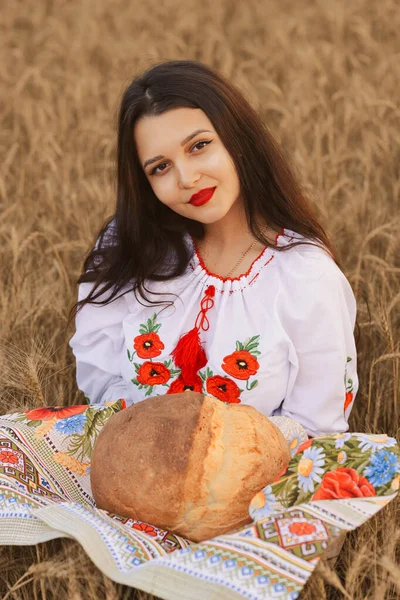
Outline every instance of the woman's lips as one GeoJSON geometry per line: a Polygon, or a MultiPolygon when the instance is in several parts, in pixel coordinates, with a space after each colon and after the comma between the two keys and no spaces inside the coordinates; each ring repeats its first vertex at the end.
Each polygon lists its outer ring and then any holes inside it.
{"type": "Polygon", "coordinates": [[[204,204],[210,200],[213,195],[216,188],[217,187],[212,187],[214,188],[209,188],[200,194],[197,194],[195,198],[189,202],[191,204],[196,206],[200,206],[204,204]]]}

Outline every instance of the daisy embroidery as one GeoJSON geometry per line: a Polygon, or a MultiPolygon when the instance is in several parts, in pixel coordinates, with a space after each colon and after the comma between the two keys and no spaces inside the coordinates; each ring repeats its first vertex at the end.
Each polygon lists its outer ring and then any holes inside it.
{"type": "Polygon", "coordinates": [[[364,452],[371,450],[373,453],[383,448],[388,448],[396,446],[397,441],[393,438],[389,437],[385,434],[378,435],[370,434],[357,434],[356,437],[360,443],[359,448],[364,452]]]}
{"type": "Polygon", "coordinates": [[[314,482],[321,483],[321,476],[324,472],[325,458],[325,454],[322,448],[312,447],[312,446],[304,450],[301,460],[298,465],[297,472],[299,484],[299,488],[306,492],[314,492],[315,487],[314,482]]]}
{"type": "Polygon", "coordinates": [[[339,433],[333,436],[336,440],[335,444],[335,448],[339,449],[343,447],[346,442],[351,438],[351,433],[339,433]]]}
{"type": "Polygon", "coordinates": [[[269,515],[270,513],[274,512],[274,508],[270,505],[276,501],[276,497],[272,492],[272,488],[270,484],[254,496],[250,504],[250,509],[256,512],[257,520],[269,515]]]}

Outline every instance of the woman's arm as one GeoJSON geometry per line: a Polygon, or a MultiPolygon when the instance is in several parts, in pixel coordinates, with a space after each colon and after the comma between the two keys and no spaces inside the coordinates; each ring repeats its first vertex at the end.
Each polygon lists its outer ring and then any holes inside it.
{"type": "MultiPolygon", "coordinates": [[[[122,296],[108,305],[98,306],[90,304],[85,305],[76,317],[76,331],[69,343],[76,358],[76,375],[78,388],[90,399],[90,403],[100,403],[124,398],[127,405],[132,404],[133,400],[129,389],[121,374],[121,358],[124,351],[124,337],[122,321],[129,311],[125,300],[122,296]]],[[[86,297],[93,285],[92,283],[83,283],[79,285],[78,298],[80,300],[86,297]]]]}
{"type": "Polygon", "coordinates": [[[289,360],[291,364],[289,380],[286,396],[279,410],[274,413],[288,416],[300,422],[311,437],[334,432],[342,432],[348,429],[348,419],[358,387],[356,347],[354,337],[354,330],[356,314],[356,302],[351,286],[344,275],[331,259],[321,259],[316,273],[312,278],[298,276],[288,287],[291,292],[284,294],[282,319],[290,340],[289,360]]]}

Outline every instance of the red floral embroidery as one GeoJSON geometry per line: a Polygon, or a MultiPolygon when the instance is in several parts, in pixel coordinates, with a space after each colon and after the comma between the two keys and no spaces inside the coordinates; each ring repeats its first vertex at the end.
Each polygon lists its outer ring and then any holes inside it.
{"type": "Polygon", "coordinates": [[[191,391],[202,393],[202,382],[201,378],[197,374],[195,381],[191,384],[185,384],[182,377],[179,377],[171,383],[167,394],[182,393],[180,392],[191,391]]]}
{"type": "Polygon", "coordinates": [[[376,491],[372,484],[364,477],[360,476],[354,468],[340,468],[325,473],[320,485],[315,494],[313,495],[312,500],[337,499],[345,498],[366,497],[376,496],[376,491]]]}
{"type": "Polygon", "coordinates": [[[313,525],[309,523],[305,522],[301,522],[299,523],[294,523],[290,525],[289,524],[289,529],[290,533],[291,533],[298,536],[308,535],[315,532],[317,528],[313,525]]]}
{"type": "Polygon", "coordinates": [[[163,362],[153,362],[151,359],[160,355],[162,351],[165,347],[158,334],[161,324],[157,322],[157,315],[155,312],[152,317],[148,319],[146,323],[140,325],[140,334],[134,338],[134,352],[131,353],[129,349],[127,349],[128,358],[135,368],[136,376],[130,380],[141,389],[147,386],[146,396],[153,394],[153,386],[158,385],[166,385],[170,379],[181,373],[180,369],[173,368],[171,359],[163,362]],[[142,364],[134,361],[135,353],[139,358],[146,359],[150,359],[142,364]]]}
{"type": "Polygon", "coordinates": [[[257,360],[246,350],[239,350],[241,351],[236,351],[229,355],[224,357],[223,361],[222,368],[227,374],[237,379],[244,380],[248,380],[251,376],[256,374],[260,366],[257,360]]]}
{"type": "Polygon", "coordinates": [[[256,374],[260,367],[256,357],[261,354],[258,348],[260,335],[256,335],[247,339],[244,343],[238,340],[236,342],[236,350],[229,355],[225,356],[221,366],[224,371],[233,378],[246,381],[246,390],[250,391],[258,385],[258,380],[253,380],[249,387],[249,378],[256,374]]]}
{"type": "Polygon", "coordinates": [[[0,453],[0,463],[16,464],[18,463],[18,459],[12,451],[8,450],[1,450],[0,453]]]}
{"type": "Polygon", "coordinates": [[[157,362],[146,362],[138,368],[137,379],[140,384],[153,386],[159,384],[165,384],[169,380],[170,376],[170,371],[163,363],[157,362]]]}
{"type": "Polygon", "coordinates": [[[353,399],[353,393],[351,392],[346,392],[344,407],[344,410],[348,409],[347,408],[351,403],[353,399]]]}
{"type": "Polygon", "coordinates": [[[228,378],[216,375],[208,378],[206,382],[206,388],[208,393],[214,396],[220,400],[229,403],[240,403],[240,390],[236,383],[228,378]]]}
{"type": "Polygon", "coordinates": [[[346,363],[344,380],[346,392],[345,396],[344,407],[344,411],[347,411],[346,410],[353,400],[354,395],[353,394],[354,385],[353,387],[353,381],[351,378],[347,379],[347,364],[352,361],[352,357],[347,357],[347,361],[346,363]]]}
{"type": "Polygon", "coordinates": [[[58,407],[46,407],[25,411],[26,418],[33,421],[40,420],[49,420],[55,417],[58,419],[56,420],[67,418],[77,414],[80,414],[86,411],[89,405],[76,405],[78,406],[58,407]]]}
{"type": "Polygon", "coordinates": [[[134,365],[137,375],[131,381],[140,388],[147,386],[146,397],[153,392],[153,385],[166,385],[169,380],[178,374],[178,378],[170,383],[167,394],[191,391],[202,393],[205,385],[207,393],[225,402],[232,403],[241,403],[240,395],[242,391],[231,378],[246,381],[246,390],[250,391],[258,385],[258,381],[254,380],[249,385],[249,379],[258,372],[260,366],[256,357],[261,354],[258,348],[260,335],[248,338],[244,343],[236,340],[236,350],[223,358],[222,369],[231,377],[225,377],[213,374],[211,370],[207,367],[205,372],[198,371],[198,374],[192,374],[189,382],[182,371],[174,367],[171,359],[167,362],[153,362],[151,359],[160,355],[165,346],[158,334],[161,324],[157,324],[157,316],[155,312],[152,318],[148,319],[146,324],[140,324],[140,335],[134,338],[134,352],[127,351],[129,361],[134,365]],[[133,361],[135,353],[139,358],[150,359],[142,364],[133,361]]]}
{"type": "Polygon", "coordinates": [[[133,528],[138,530],[155,537],[157,534],[154,527],[145,523],[134,523],[133,528]]]}
{"type": "Polygon", "coordinates": [[[152,331],[135,337],[134,340],[134,348],[136,351],[138,357],[147,359],[156,357],[160,355],[165,346],[157,334],[152,331]]]}

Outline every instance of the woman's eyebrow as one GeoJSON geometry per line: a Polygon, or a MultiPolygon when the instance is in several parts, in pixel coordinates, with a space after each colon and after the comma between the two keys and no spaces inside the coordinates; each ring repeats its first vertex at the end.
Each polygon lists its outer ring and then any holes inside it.
{"type": "MultiPolygon", "coordinates": [[[[203,129],[198,129],[190,134],[183,140],[182,140],[180,145],[183,146],[189,141],[197,135],[204,132],[208,132],[213,133],[209,130],[203,129]]],[[[159,155],[145,161],[143,167],[143,169],[145,169],[147,165],[148,165],[155,162],[165,157],[163,155],[159,155]]]]}

